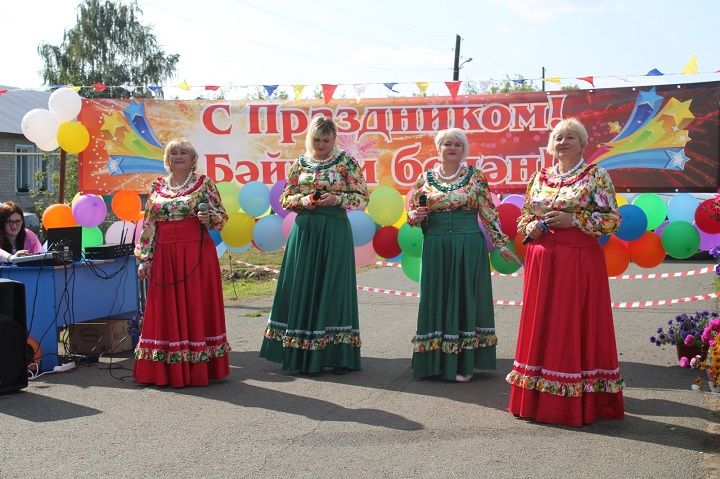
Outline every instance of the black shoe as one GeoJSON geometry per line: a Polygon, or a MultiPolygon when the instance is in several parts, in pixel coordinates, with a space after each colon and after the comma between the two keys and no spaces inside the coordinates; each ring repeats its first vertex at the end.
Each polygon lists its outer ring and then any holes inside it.
{"type": "Polygon", "coordinates": [[[348,367],[333,367],[333,374],[338,375],[343,375],[347,374],[352,370],[348,367]]]}

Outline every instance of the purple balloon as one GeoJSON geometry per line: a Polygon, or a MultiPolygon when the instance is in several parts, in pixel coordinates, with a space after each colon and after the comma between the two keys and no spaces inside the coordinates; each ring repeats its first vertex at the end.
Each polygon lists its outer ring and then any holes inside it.
{"type": "Polygon", "coordinates": [[[661,238],[666,227],[670,222],[671,221],[666,220],[654,230],[654,233],[661,238]]]}
{"type": "Polygon", "coordinates": [[[698,231],[700,235],[700,241],[699,250],[704,251],[708,251],[714,247],[720,245],[720,233],[713,234],[711,233],[707,233],[702,230],[693,222],[692,224],[698,231]]]}
{"type": "Polygon", "coordinates": [[[507,196],[502,200],[501,204],[505,204],[507,203],[512,204],[516,206],[521,209],[522,209],[524,202],[525,197],[523,195],[515,194],[511,194],[507,196]]]}
{"type": "Polygon", "coordinates": [[[478,223],[481,231],[485,239],[488,251],[492,250],[493,246],[492,241],[482,221],[478,215],[478,223]]]}
{"type": "Polygon", "coordinates": [[[290,210],[284,209],[280,203],[279,199],[286,185],[287,181],[286,178],[275,183],[270,190],[269,197],[271,207],[274,212],[283,218],[287,216],[290,212],[290,210]]]}
{"type": "Polygon", "coordinates": [[[80,196],[74,203],[72,207],[72,214],[77,223],[88,228],[97,226],[103,222],[107,213],[107,207],[102,198],[96,195],[89,194],[80,196]]]}

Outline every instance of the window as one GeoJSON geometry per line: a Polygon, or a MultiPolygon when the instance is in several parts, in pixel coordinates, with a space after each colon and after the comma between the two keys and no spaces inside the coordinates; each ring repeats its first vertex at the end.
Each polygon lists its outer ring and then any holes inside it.
{"type": "Polygon", "coordinates": [[[27,145],[15,145],[16,157],[16,192],[28,192],[32,190],[47,190],[49,186],[49,177],[47,163],[41,154],[36,154],[37,150],[35,146],[27,145]],[[38,179],[39,173],[42,173],[42,178],[38,179]]]}

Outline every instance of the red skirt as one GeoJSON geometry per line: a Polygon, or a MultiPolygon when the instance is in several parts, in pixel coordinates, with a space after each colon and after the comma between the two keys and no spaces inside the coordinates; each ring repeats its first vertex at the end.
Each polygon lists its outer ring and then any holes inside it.
{"type": "Polygon", "coordinates": [[[513,414],[546,423],[576,426],[592,423],[599,418],[621,419],[624,415],[622,390],[623,382],[619,368],[606,267],[602,248],[595,238],[573,228],[552,230],[529,246],[526,254],[522,311],[513,370],[506,377],[511,386],[509,410],[513,414]]]}
{"type": "Polygon", "coordinates": [[[160,221],[156,223],[155,244],[141,336],[135,352],[134,379],[139,383],[176,387],[208,385],[210,379],[222,379],[229,374],[228,353],[230,349],[227,341],[220,269],[214,244],[206,229],[200,229],[197,217],[176,221],[160,221]]]}

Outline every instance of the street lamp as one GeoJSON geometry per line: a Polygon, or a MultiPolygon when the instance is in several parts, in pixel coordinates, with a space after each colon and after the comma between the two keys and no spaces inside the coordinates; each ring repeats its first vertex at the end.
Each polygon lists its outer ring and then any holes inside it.
{"type": "MultiPolygon", "coordinates": [[[[468,58],[454,68],[453,71],[453,80],[455,81],[459,80],[459,72],[462,67],[466,64],[472,61],[474,59],[471,57],[468,58]]],[[[457,59],[456,62],[457,64],[457,59]]]]}

